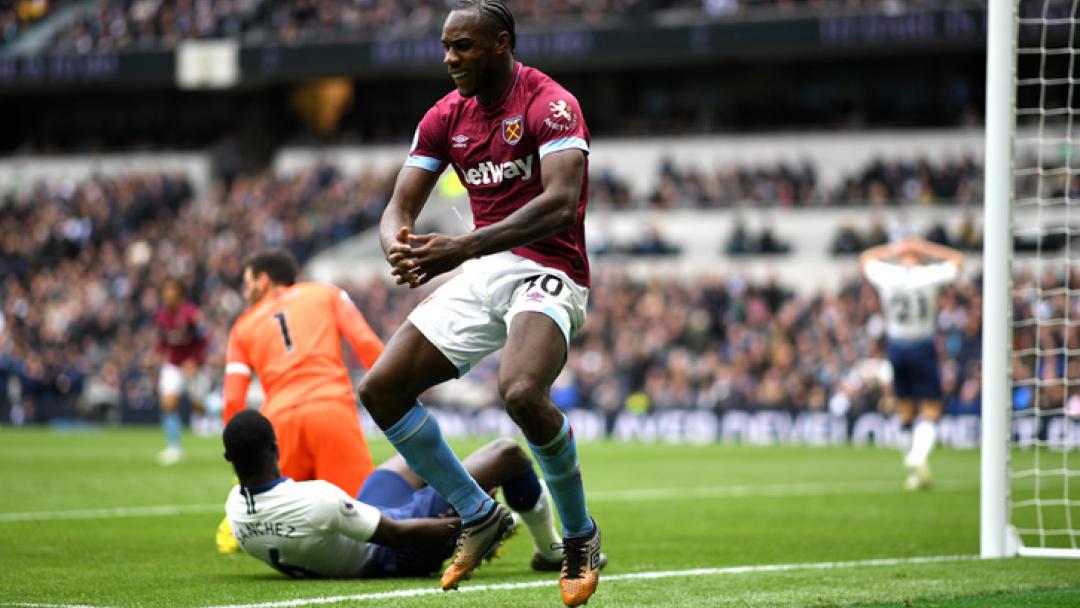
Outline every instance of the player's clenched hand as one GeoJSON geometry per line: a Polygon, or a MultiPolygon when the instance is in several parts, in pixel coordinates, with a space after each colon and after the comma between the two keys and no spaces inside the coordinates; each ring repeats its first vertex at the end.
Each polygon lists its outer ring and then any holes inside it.
{"type": "Polygon", "coordinates": [[[423,284],[435,277],[455,269],[470,257],[466,247],[466,242],[463,238],[435,233],[419,235],[409,235],[408,240],[412,244],[411,258],[415,263],[414,272],[419,283],[413,287],[423,284]]]}
{"type": "Polygon", "coordinates": [[[403,226],[399,230],[396,236],[396,241],[388,249],[386,257],[391,266],[391,275],[398,285],[408,284],[412,288],[420,285],[416,262],[413,258],[412,246],[409,241],[410,232],[408,228],[403,226]]]}

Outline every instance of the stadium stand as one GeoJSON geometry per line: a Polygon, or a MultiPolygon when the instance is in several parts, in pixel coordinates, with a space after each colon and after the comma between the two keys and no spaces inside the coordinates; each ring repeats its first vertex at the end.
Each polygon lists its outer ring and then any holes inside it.
{"type": "MultiPolygon", "coordinates": [[[[123,419],[143,419],[153,412],[153,333],[149,324],[157,304],[155,287],[167,273],[185,275],[208,316],[213,343],[211,363],[220,364],[226,326],[243,306],[237,291],[242,253],[263,246],[286,246],[303,259],[373,223],[383,206],[392,174],[377,173],[347,179],[325,165],[284,178],[267,175],[237,178],[229,189],[219,182],[205,199],[195,198],[183,177],[149,174],[89,179],[75,183],[43,183],[5,198],[0,217],[5,232],[1,261],[4,271],[5,373],[17,377],[24,417],[31,420],[111,413],[123,419]]],[[[643,279],[608,269],[600,276],[606,287],[593,297],[590,320],[568,365],[562,405],[614,412],[630,407],[649,409],[684,408],[719,410],[731,408],[825,409],[844,377],[862,361],[875,355],[881,327],[872,290],[849,276],[841,289],[796,293],[773,278],[756,282],[735,271],[725,275],[706,274],[693,279],[643,279]]],[[[975,282],[967,282],[943,294],[941,322],[950,399],[971,405],[976,399],[978,295],[975,282]]],[[[422,293],[395,293],[379,278],[345,284],[376,329],[385,336],[397,326],[422,293]]],[[[495,399],[494,379],[488,376],[471,403],[495,399]]],[[[858,394],[854,411],[864,410],[872,397],[858,394]]],[[[462,405],[460,396],[443,395],[446,405],[462,405]]]]}
{"type": "MultiPolygon", "coordinates": [[[[20,378],[20,401],[28,405],[24,414],[30,421],[75,416],[80,404],[94,411],[119,407],[129,416],[154,415],[153,313],[159,305],[156,290],[166,276],[181,276],[208,313],[210,333],[220,341],[243,304],[238,293],[241,263],[246,253],[267,246],[287,247],[302,259],[372,224],[383,206],[392,175],[369,173],[347,178],[324,166],[281,179],[270,174],[237,178],[228,189],[220,182],[206,198],[195,198],[186,178],[161,174],[139,174],[37,184],[5,195],[0,206],[0,223],[4,231],[0,263],[5,279],[0,289],[6,331],[3,352],[6,372],[20,378]]],[[[212,361],[221,362],[223,344],[218,343],[212,361]]]]}
{"type": "Polygon", "coordinates": [[[590,191],[596,204],[627,208],[647,207],[661,209],[682,206],[700,207],[845,205],[962,204],[981,200],[981,167],[971,155],[949,158],[935,162],[922,157],[910,160],[877,158],[839,179],[840,183],[830,189],[819,187],[815,164],[808,161],[795,165],[782,162],[771,165],[719,165],[703,171],[693,167],[679,166],[669,160],[662,161],[657,170],[657,186],[649,193],[635,193],[627,181],[610,168],[591,176],[590,191]]]}
{"type": "MultiPolygon", "coordinates": [[[[872,288],[858,279],[848,278],[839,291],[796,294],[773,280],[751,281],[739,273],[703,276],[687,281],[665,278],[637,279],[610,268],[598,276],[608,288],[592,298],[589,322],[577,340],[555,398],[562,407],[594,409],[612,415],[625,410],[697,409],[711,411],[773,409],[789,411],[827,411],[844,382],[869,360],[879,360],[883,323],[872,288]]],[[[979,300],[977,281],[966,281],[943,293],[939,318],[947,400],[959,412],[978,408],[979,300]]],[[[382,281],[371,279],[346,285],[375,326],[393,325],[401,321],[419,295],[405,301],[389,295],[389,287],[382,281]]],[[[471,408],[498,404],[493,371],[498,361],[493,358],[472,374],[471,391],[458,386],[438,392],[438,404],[471,408]]],[[[871,382],[859,382],[840,414],[853,415],[877,408],[881,390],[871,382]]]]}
{"type": "MultiPolygon", "coordinates": [[[[602,276],[623,296],[594,296],[596,326],[581,337],[587,349],[609,359],[628,348],[637,355],[599,384],[587,361],[575,355],[569,368],[576,397],[565,402],[580,407],[681,406],[723,408],[734,400],[755,407],[818,407],[837,391],[837,380],[869,352],[875,336],[865,326],[874,312],[843,309],[842,318],[857,319],[844,335],[819,337],[826,330],[814,316],[849,305],[850,292],[865,302],[850,257],[838,257],[914,230],[933,240],[975,250],[980,242],[980,214],[957,192],[976,193],[980,161],[965,153],[968,131],[877,137],[820,135],[789,138],[638,139],[595,142],[599,163],[591,185],[589,241],[597,268],[620,267],[620,272],[602,276]],[[623,302],[656,299],[705,328],[676,326],[644,346],[626,343],[641,332],[630,323],[608,324],[623,302]],[[799,335],[808,332],[819,345],[834,344],[832,359],[805,352],[805,361],[831,361],[832,368],[789,375],[784,350],[799,354],[799,335]],[[754,295],[769,293],[763,319],[747,325],[735,294],[754,295]],[[659,371],[687,358],[709,362],[708,369],[672,379],[659,371]],[[776,328],[786,314],[799,319],[798,332],[776,328]],[[741,388],[713,404],[708,396],[728,390],[724,382],[741,388]],[[664,200],[649,194],[670,189],[664,200]],[[775,378],[792,385],[778,391],[775,378]],[[936,141],[956,142],[943,149],[936,141]]],[[[199,157],[171,159],[166,173],[131,159],[68,165],[31,158],[0,164],[0,223],[6,227],[1,261],[6,279],[0,289],[8,328],[4,367],[23,389],[18,401],[37,404],[27,419],[109,414],[130,421],[153,416],[152,337],[148,322],[157,300],[153,289],[167,273],[183,275],[211,319],[213,363],[221,359],[222,336],[240,307],[238,266],[245,252],[264,246],[285,246],[306,261],[330,256],[349,269],[348,274],[312,275],[347,284],[377,331],[385,337],[399,324],[418,294],[390,293],[379,277],[380,257],[362,233],[377,221],[400,161],[401,145],[352,149],[281,150],[273,168],[251,174],[217,170],[218,179],[199,157]],[[368,257],[354,259],[327,248],[345,241],[368,244],[368,257]]],[[[446,213],[456,207],[468,213],[452,183],[445,183],[431,208],[460,231],[462,218],[446,213]]],[[[973,367],[956,363],[958,387],[969,386],[973,367]]],[[[473,393],[487,400],[495,398],[490,379],[473,393]]],[[[973,306],[968,283],[956,308],[973,306]]],[[[459,396],[443,395],[445,403],[459,406],[459,396]]]]}
{"type": "MultiPolygon", "coordinates": [[[[173,48],[180,40],[232,37],[242,37],[246,43],[282,42],[291,44],[361,36],[390,37],[432,32],[440,28],[442,15],[451,2],[444,0],[393,1],[319,0],[101,0],[84,5],[77,17],[53,33],[42,52],[82,54],[132,49],[173,48]]],[[[690,22],[705,18],[758,17],[834,11],[868,11],[889,3],[897,11],[908,5],[919,8],[938,7],[947,3],[932,0],[885,3],[872,0],[598,0],[550,2],[527,0],[515,3],[515,15],[522,28],[572,24],[577,25],[608,26],[629,20],[645,19],[667,23],[690,22]]],[[[28,27],[47,18],[57,7],[74,3],[61,0],[21,0],[0,11],[1,42],[12,42],[28,27]]]]}
{"type": "MultiPolygon", "coordinates": [[[[860,361],[874,357],[877,313],[847,254],[908,229],[974,247],[979,239],[980,131],[969,128],[982,102],[964,75],[968,61],[982,69],[978,31],[968,31],[965,18],[980,15],[981,6],[930,0],[594,0],[551,2],[524,0],[513,6],[539,66],[565,67],[568,87],[587,101],[593,144],[589,241],[606,290],[593,293],[594,312],[562,382],[561,404],[607,411],[688,408],[825,409],[860,361]],[[614,67],[611,58],[627,52],[606,34],[620,31],[671,33],[670,64],[614,67]],[[748,49],[728,44],[725,27],[765,28],[760,40],[793,40],[808,32],[804,47],[771,47],[766,71],[744,61],[748,49]],[[957,59],[932,78],[904,71],[914,53],[943,46],[955,49],[957,59]],[[830,53],[851,44],[877,49],[881,58],[830,70],[830,53]],[[923,100],[902,98],[913,83],[932,92],[923,100]],[[543,38],[544,32],[580,31],[586,38],[543,38]],[[866,131],[901,126],[941,130],[866,131]],[[911,222],[895,220],[912,208],[911,222]]],[[[147,317],[156,305],[154,287],[166,273],[182,273],[211,320],[212,364],[220,363],[224,331],[240,307],[238,265],[244,253],[266,245],[286,246],[316,269],[325,256],[355,268],[376,267],[378,256],[357,263],[332,245],[361,242],[378,215],[421,107],[443,90],[434,38],[446,1],[102,0],[83,2],[29,0],[0,8],[3,86],[18,93],[0,145],[8,153],[29,152],[24,167],[0,175],[3,263],[3,373],[17,380],[1,397],[29,405],[20,414],[31,421],[87,414],[145,421],[153,415],[152,340],[147,317]],[[219,157],[215,178],[144,168],[135,172],[31,176],[40,152],[153,149],[163,147],[219,157]],[[181,41],[220,38],[244,44],[235,89],[211,93],[177,92],[181,41]],[[297,109],[307,94],[323,114],[330,104],[305,79],[340,74],[350,106],[333,117],[329,136],[297,109]],[[399,40],[403,45],[348,45],[358,61],[312,73],[333,55],[322,42],[399,40]],[[86,102],[72,108],[62,92],[77,81],[86,102]],[[51,54],[95,58],[90,61],[34,60],[51,54]],[[279,148],[313,141],[342,147],[279,148]]],[[[421,293],[391,291],[373,269],[344,282],[382,336],[396,327],[421,293]]],[[[975,276],[942,297],[955,327],[942,342],[957,381],[950,394],[978,395],[957,320],[973,318],[975,276]]],[[[495,397],[490,368],[480,367],[472,395],[440,394],[443,405],[465,408],[495,397]]],[[[462,206],[450,183],[435,207],[462,206]]],[[[856,391],[848,395],[852,410],[866,409],[871,399],[856,391]]]]}
{"type": "Polygon", "coordinates": [[[13,2],[5,2],[0,8],[0,46],[16,39],[21,33],[34,24],[46,18],[53,9],[62,2],[50,2],[46,0],[20,0],[13,2]]]}

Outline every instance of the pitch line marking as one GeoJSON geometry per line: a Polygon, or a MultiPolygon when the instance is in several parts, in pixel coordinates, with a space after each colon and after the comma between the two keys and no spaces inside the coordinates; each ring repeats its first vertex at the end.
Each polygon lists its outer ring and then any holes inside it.
{"type": "Polygon", "coordinates": [[[217,511],[224,512],[224,501],[213,504],[169,505],[70,510],[56,511],[41,511],[0,513],[0,523],[11,522],[65,520],[90,519],[109,519],[114,518],[168,516],[190,513],[205,513],[217,511]]]}
{"type": "MultiPolygon", "coordinates": [[[[621,490],[599,490],[587,492],[586,497],[589,502],[643,502],[676,498],[737,498],[863,494],[895,491],[899,493],[900,486],[895,481],[882,482],[849,482],[727,486],[680,488],[644,488],[621,490]]],[[[0,523],[39,521],[173,516],[177,515],[224,512],[224,501],[217,503],[178,505],[168,505],[49,511],[11,512],[0,512],[0,523]]],[[[954,491],[975,488],[977,484],[969,482],[935,482],[935,491],[954,491]]]]}
{"type": "Polygon", "coordinates": [[[105,608],[103,607],[99,607],[80,604],[60,604],[44,603],[22,602],[6,602],[0,601],[0,606],[8,606],[26,608],[105,608]]]}
{"type": "MultiPolygon", "coordinates": [[[[804,570],[824,570],[865,567],[927,564],[974,560],[979,558],[974,555],[952,555],[944,556],[874,559],[851,561],[757,565],[619,574],[601,577],[604,583],[624,581],[681,577],[728,575],[761,572],[784,572],[804,570]]],[[[361,594],[332,596],[243,604],[214,605],[206,608],[284,608],[335,603],[404,598],[441,594],[446,593],[435,587],[420,588],[361,594]]],[[[459,593],[526,589],[555,586],[556,582],[551,580],[511,583],[503,583],[460,587],[459,593]]]]}

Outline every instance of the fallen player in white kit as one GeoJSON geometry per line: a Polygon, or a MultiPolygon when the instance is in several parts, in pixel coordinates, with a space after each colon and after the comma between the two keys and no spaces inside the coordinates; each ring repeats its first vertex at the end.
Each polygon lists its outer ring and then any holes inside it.
{"type": "MultiPolygon", "coordinates": [[[[338,578],[408,576],[424,576],[440,571],[442,562],[453,553],[462,524],[448,503],[409,470],[399,455],[382,464],[366,481],[355,499],[328,482],[318,480],[297,482],[281,476],[277,464],[277,443],[271,423],[255,410],[247,410],[234,416],[224,430],[225,458],[232,463],[240,482],[230,493],[226,503],[226,515],[243,550],[289,576],[300,578],[338,578]]],[[[562,565],[561,537],[555,531],[552,508],[546,488],[540,483],[524,450],[511,440],[499,439],[485,445],[465,459],[464,464],[484,489],[502,488],[506,502],[522,519],[534,540],[533,570],[558,571],[562,565]]]]}

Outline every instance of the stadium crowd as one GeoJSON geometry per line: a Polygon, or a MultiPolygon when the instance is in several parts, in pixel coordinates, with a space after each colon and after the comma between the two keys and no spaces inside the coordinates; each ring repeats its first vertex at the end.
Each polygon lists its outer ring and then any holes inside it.
{"type": "Polygon", "coordinates": [[[861,205],[882,206],[908,204],[928,205],[974,203],[981,200],[982,168],[970,154],[937,162],[921,157],[910,159],[875,158],[859,169],[842,177],[838,186],[830,189],[820,185],[814,165],[809,161],[798,164],[779,163],[766,165],[720,165],[704,171],[698,168],[677,166],[670,160],[664,160],[658,165],[657,186],[649,193],[634,193],[624,177],[609,169],[595,170],[590,183],[590,194],[594,203],[623,208],[670,208],[684,206],[715,208],[738,206],[773,206],[790,207],[820,205],[861,205]]]}
{"type": "MultiPolygon", "coordinates": [[[[732,409],[818,410],[846,416],[890,407],[882,346],[884,324],[874,290],[863,280],[850,276],[836,291],[797,295],[772,279],[754,283],[738,273],[700,277],[690,282],[660,277],[640,282],[611,267],[600,272],[590,298],[589,319],[570,352],[568,363],[552,394],[560,408],[593,408],[612,417],[620,411],[644,412],[667,409],[696,409],[720,412],[732,409]]],[[[976,413],[980,408],[979,363],[981,352],[981,299],[977,282],[966,281],[943,292],[939,317],[942,374],[947,410],[956,413],[976,413]]],[[[470,373],[466,385],[451,385],[428,400],[461,409],[498,405],[495,355],[470,373]]],[[[389,295],[392,288],[376,281],[348,286],[361,308],[377,326],[386,318],[392,325],[404,318],[413,302],[389,295]]]]}
{"type": "Polygon", "coordinates": [[[260,247],[286,247],[303,259],[377,221],[394,175],[368,173],[348,179],[324,166],[283,179],[268,174],[234,179],[228,188],[220,184],[206,197],[195,197],[184,178],[166,175],[139,175],[42,184],[0,197],[0,276],[5,277],[0,285],[0,380],[14,378],[18,382],[0,382],[0,401],[28,404],[18,415],[40,420],[74,415],[75,408],[122,403],[125,411],[153,419],[158,365],[153,317],[160,304],[159,288],[166,276],[182,276],[193,300],[203,306],[216,345],[209,364],[220,370],[221,350],[230,322],[244,305],[238,292],[243,258],[260,247]]]}
{"type": "MultiPolygon", "coordinates": [[[[261,247],[287,247],[302,260],[378,221],[394,175],[370,173],[348,178],[323,165],[286,178],[262,173],[217,183],[206,196],[196,196],[183,177],[156,174],[98,177],[78,182],[55,181],[0,195],[0,329],[0,419],[19,417],[34,421],[93,415],[98,408],[128,420],[154,420],[157,365],[152,317],[159,304],[159,288],[165,276],[180,276],[205,312],[212,345],[208,367],[214,376],[221,367],[228,326],[244,305],[239,292],[241,260],[261,247]]],[[[774,280],[750,281],[736,271],[689,281],[661,278],[641,282],[600,264],[590,302],[589,322],[577,339],[555,394],[561,406],[617,411],[674,408],[754,408],[867,410],[878,406],[883,323],[873,289],[852,273],[831,292],[795,294],[774,280]]],[[[1077,400],[1060,381],[1035,392],[1024,380],[1080,376],[1080,359],[1036,359],[1034,348],[1063,348],[1080,340],[1080,299],[1060,287],[1080,284],[1080,270],[1070,275],[1019,276],[1014,317],[1023,327],[1016,334],[1017,407],[1077,400]]],[[[940,299],[938,344],[950,411],[978,410],[981,299],[978,279],[947,288],[940,299]]],[[[425,293],[398,289],[371,278],[345,285],[378,334],[388,337],[425,293]]],[[[495,403],[494,359],[468,375],[472,390],[436,395],[432,401],[459,408],[495,403]]]]}
{"type": "MultiPolygon", "coordinates": [[[[242,37],[248,43],[272,42],[301,43],[336,36],[396,36],[436,31],[453,0],[249,0],[99,0],[77,17],[71,24],[55,32],[47,48],[50,52],[80,54],[138,49],[171,48],[184,39],[242,37]]],[[[521,0],[512,3],[513,12],[524,31],[539,24],[566,23],[600,25],[623,19],[647,18],[658,13],[685,20],[766,12],[783,14],[798,10],[898,10],[908,6],[941,6],[940,0],[521,0]]],[[[63,4],[65,0],[20,0],[0,7],[0,43],[9,42],[63,4]]]]}

